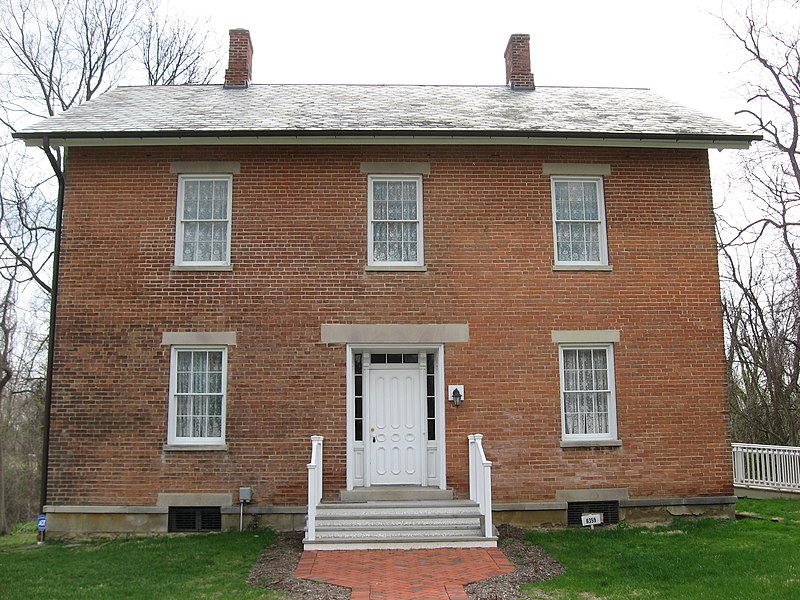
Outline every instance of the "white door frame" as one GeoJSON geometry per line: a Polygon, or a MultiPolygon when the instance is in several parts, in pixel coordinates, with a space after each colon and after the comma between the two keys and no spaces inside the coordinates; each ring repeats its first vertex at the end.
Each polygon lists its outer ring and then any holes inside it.
{"type": "Polygon", "coordinates": [[[426,408],[424,394],[420,400],[423,404],[421,429],[424,436],[422,485],[446,489],[445,407],[444,376],[444,344],[347,344],[346,351],[346,489],[351,490],[355,487],[369,487],[369,469],[367,463],[369,452],[364,446],[368,438],[369,432],[366,428],[369,422],[368,401],[362,405],[364,429],[362,442],[355,442],[355,414],[354,353],[418,353],[435,354],[435,395],[436,417],[435,425],[436,439],[431,442],[427,440],[426,408]]]}

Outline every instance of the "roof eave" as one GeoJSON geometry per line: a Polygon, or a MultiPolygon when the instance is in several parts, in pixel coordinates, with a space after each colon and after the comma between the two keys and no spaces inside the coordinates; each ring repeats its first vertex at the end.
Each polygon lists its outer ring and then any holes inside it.
{"type": "Polygon", "coordinates": [[[753,142],[762,139],[760,135],[742,134],[699,134],[598,132],[458,130],[421,130],[288,130],[272,131],[256,130],[220,131],[202,130],[118,131],[112,132],[88,131],[14,132],[13,137],[23,140],[29,146],[114,146],[147,145],[336,145],[359,144],[380,145],[403,144],[528,145],[569,145],[590,146],[746,149],[753,142]]]}

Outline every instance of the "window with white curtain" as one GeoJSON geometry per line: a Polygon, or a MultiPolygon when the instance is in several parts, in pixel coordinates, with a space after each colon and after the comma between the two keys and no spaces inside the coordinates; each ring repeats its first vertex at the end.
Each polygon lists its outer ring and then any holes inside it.
{"type": "Polygon", "coordinates": [[[209,445],[224,444],[225,438],[227,359],[227,347],[216,347],[198,346],[194,347],[172,346],[171,351],[168,444],[186,444],[209,445]]]}
{"type": "Polygon", "coordinates": [[[420,266],[424,265],[423,248],[422,190],[422,176],[402,175],[370,175],[368,179],[369,189],[368,196],[369,200],[368,205],[369,220],[368,225],[368,266],[420,266]]]}
{"type": "Polygon", "coordinates": [[[232,181],[231,175],[180,175],[178,182],[178,197],[175,266],[207,266],[214,267],[230,265],[231,195],[232,181]]]}
{"type": "Polygon", "coordinates": [[[555,265],[588,266],[608,266],[603,186],[603,179],[599,177],[552,176],[551,183],[554,225],[555,265]]]}
{"type": "Polygon", "coordinates": [[[616,440],[617,434],[613,357],[613,347],[610,343],[600,345],[560,345],[561,397],[562,419],[562,438],[566,441],[593,440],[616,440]]]}

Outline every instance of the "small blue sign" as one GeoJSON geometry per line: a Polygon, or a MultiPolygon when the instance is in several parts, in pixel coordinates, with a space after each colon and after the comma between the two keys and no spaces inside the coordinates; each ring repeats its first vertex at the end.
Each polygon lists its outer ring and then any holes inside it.
{"type": "Polygon", "coordinates": [[[40,532],[44,532],[46,528],[47,520],[45,515],[44,514],[40,514],[37,519],[37,530],[40,532]]]}

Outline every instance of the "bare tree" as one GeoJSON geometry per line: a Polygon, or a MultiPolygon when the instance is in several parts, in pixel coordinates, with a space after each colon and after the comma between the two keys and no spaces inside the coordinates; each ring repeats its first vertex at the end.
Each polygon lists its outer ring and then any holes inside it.
{"type": "Polygon", "coordinates": [[[788,286],[781,273],[768,269],[759,261],[742,259],[738,264],[733,262],[733,252],[726,248],[723,254],[729,276],[723,306],[728,345],[727,350],[732,433],[735,440],[745,442],[796,446],[800,440],[800,396],[798,392],[798,378],[800,374],[800,352],[797,345],[797,336],[800,323],[796,289],[788,286]]]}
{"type": "MultiPolygon", "coordinates": [[[[0,85],[3,113],[0,118],[8,133],[16,131],[18,123],[55,115],[105,92],[118,82],[133,43],[131,33],[139,13],[139,0],[1,0],[5,18],[0,21],[0,55],[7,70],[0,85]]],[[[44,186],[49,179],[32,155],[7,152],[3,161],[4,173],[10,166],[17,175],[3,180],[0,232],[0,245],[11,260],[3,260],[3,267],[13,266],[16,273],[22,273],[48,294],[52,293],[51,276],[57,220],[57,203],[52,200],[63,193],[63,156],[60,148],[45,146],[43,150],[56,185],[44,186]]]]}
{"type": "Polygon", "coordinates": [[[0,254],[0,282],[3,286],[0,301],[0,532],[6,532],[9,525],[29,517],[35,508],[40,477],[38,466],[42,452],[41,434],[44,393],[44,351],[47,347],[46,316],[51,287],[49,283],[54,229],[48,225],[54,209],[46,193],[46,182],[25,183],[20,165],[27,155],[15,153],[8,147],[4,147],[0,171],[0,238],[3,244],[0,254]],[[28,318],[18,319],[20,313],[27,314],[28,318]],[[24,300],[24,308],[18,300],[21,296],[24,300]]]}
{"type": "MultiPolygon", "coordinates": [[[[11,341],[13,329],[14,282],[12,278],[7,281],[5,292],[2,296],[0,307],[0,415],[3,411],[3,400],[6,394],[6,389],[13,375],[13,370],[11,364],[11,341]]],[[[0,435],[0,536],[9,533],[9,526],[7,518],[5,502],[5,480],[4,437],[0,435]]]]}
{"type": "MultiPolygon", "coordinates": [[[[138,17],[139,7],[138,0],[3,0],[3,13],[5,17],[0,23],[0,45],[6,54],[6,63],[11,68],[6,77],[7,91],[4,98],[4,105],[11,116],[28,115],[38,118],[55,115],[105,92],[118,82],[133,43],[130,31],[138,17]]],[[[7,117],[4,125],[15,131],[16,122],[7,117]]]]}
{"type": "Polygon", "coordinates": [[[740,183],[746,195],[746,207],[739,216],[718,219],[723,271],[724,307],[728,352],[732,428],[736,441],[790,445],[800,444],[800,251],[800,164],[797,156],[800,137],[800,9],[796,0],[776,0],[748,4],[733,17],[722,20],[745,54],[746,106],[740,113],[749,119],[755,131],[765,138],[743,158],[740,183]]]}
{"type": "Polygon", "coordinates": [[[4,271],[0,282],[3,286],[0,302],[0,535],[8,533],[10,525],[30,517],[36,509],[40,473],[38,468],[41,450],[41,421],[44,392],[44,357],[47,341],[46,333],[39,328],[36,319],[21,318],[20,313],[35,311],[37,304],[29,299],[27,309],[22,309],[19,303],[18,284],[12,271],[4,271]]]}
{"type": "Polygon", "coordinates": [[[0,257],[0,268],[6,275],[13,272],[16,282],[24,287],[30,281],[47,294],[51,293],[52,274],[50,270],[53,256],[55,208],[52,198],[55,194],[52,175],[30,168],[25,164],[36,161],[29,152],[5,147],[0,150],[0,247],[3,251],[0,257]]]}
{"type": "MultiPolygon", "coordinates": [[[[205,33],[197,30],[198,22],[178,22],[152,4],[144,5],[142,0],[0,0],[0,126],[0,275],[14,291],[25,290],[24,298],[41,291],[50,301],[50,331],[55,321],[61,209],[65,184],[62,148],[46,145],[42,148],[45,161],[36,160],[37,151],[10,150],[6,142],[9,134],[32,121],[58,114],[98,96],[118,84],[123,75],[145,72],[150,84],[207,83],[217,68],[207,50],[205,33]]],[[[42,486],[39,500],[46,502],[47,439],[51,374],[48,369],[43,385],[29,385],[36,362],[31,354],[41,345],[21,344],[28,354],[8,363],[13,368],[8,384],[13,386],[13,395],[4,398],[4,415],[16,420],[14,427],[41,413],[44,445],[38,452],[22,452],[28,440],[18,443],[20,455],[41,457],[42,486]],[[34,410],[43,395],[44,403],[41,411],[34,410]]],[[[53,347],[51,339],[47,355],[47,365],[52,365],[53,347]]],[[[41,324],[48,321],[37,311],[41,324]]]]}
{"type": "Polygon", "coordinates": [[[171,15],[153,0],[148,0],[143,9],[143,15],[137,28],[136,36],[137,46],[141,56],[141,61],[146,71],[149,85],[169,85],[206,84],[210,82],[219,67],[218,48],[208,48],[208,24],[203,25],[199,20],[191,21],[171,15]]]}
{"type": "MultiPolygon", "coordinates": [[[[151,86],[189,83],[207,83],[216,73],[218,63],[213,57],[217,49],[207,47],[209,38],[197,19],[192,22],[176,18],[160,10],[153,0],[144,5],[142,0],[0,0],[5,19],[0,20],[0,59],[5,67],[0,85],[0,121],[10,133],[34,119],[52,116],[91,99],[115,86],[129,67],[135,73],[140,64],[151,86]]],[[[55,226],[54,203],[51,199],[51,208],[19,216],[7,224],[6,238],[0,238],[0,244],[13,255],[16,251],[11,239],[52,231],[55,226]]],[[[56,181],[52,199],[63,187],[63,158],[60,148],[44,146],[43,151],[56,181]]],[[[41,276],[41,264],[48,264],[48,259],[38,255],[20,257],[29,276],[47,292],[49,285],[41,276]]],[[[19,197],[33,195],[37,183],[45,180],[41,172],[27,173],[29,189],[19,197]]],[[[14,210],[7,210],[4,216],[14,216],[14,210]]],[[[45,246],[28,247],[37,251],[45,246]]]]}

